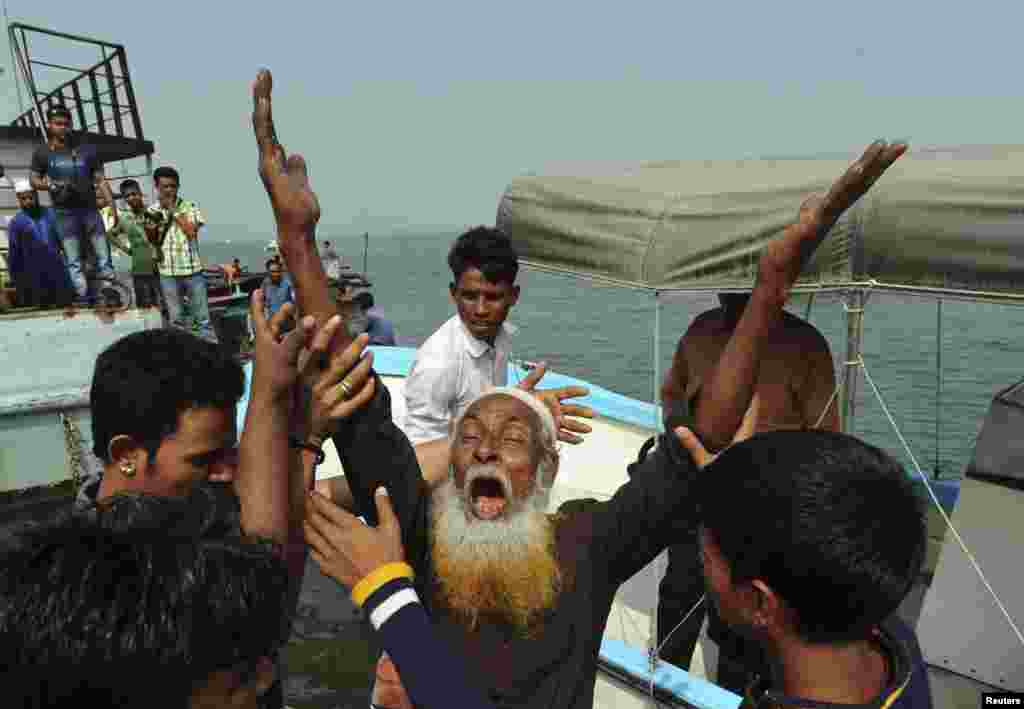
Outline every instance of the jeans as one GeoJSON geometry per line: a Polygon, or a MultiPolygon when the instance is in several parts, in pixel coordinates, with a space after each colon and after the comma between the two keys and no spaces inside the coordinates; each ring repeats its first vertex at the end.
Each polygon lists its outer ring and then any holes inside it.
{"type": "Polygon", "coordinates": [[[64,252],[68,272],[78,301],[85,302],[90,300],[90,290],[87,274],[97,278],[109,279],[113,277],[113,267],[111,258],[110,247],[107,241],[103,221],[96,208],[55,208],[57,236],[64,252]]]}
{"type": "Polygon", "coordinates": [[[191,319],[198,323],[198,335],[203,339],[217,344],[218,339],[211,322],[207,294],[207,281],[202,271],[188,276],[160,276],[160,285],[171,326],[192,332],[191,319]],[[190,318],[186,319],[183,300],[186,295],[189,299],[190,318]]]}

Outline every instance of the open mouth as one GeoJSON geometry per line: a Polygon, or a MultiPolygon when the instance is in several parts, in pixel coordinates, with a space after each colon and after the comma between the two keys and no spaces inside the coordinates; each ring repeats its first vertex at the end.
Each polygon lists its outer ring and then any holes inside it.
{"type": "Polygon", "coordinates": [[[499,479],[491,477],[478,477],[472,481],[469,492],[470,506],[474,516],[482,520],[492,520],[500,516],[505,510],[507,502],[504,486],[499,479]]]}

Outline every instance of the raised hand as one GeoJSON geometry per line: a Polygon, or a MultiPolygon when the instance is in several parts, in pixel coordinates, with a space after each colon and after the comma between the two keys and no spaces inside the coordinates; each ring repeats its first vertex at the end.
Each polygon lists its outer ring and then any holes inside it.
{"type": "MultiPolygon", "coordinates": [[[[723,451],[713,454],[708,451],[694,432],[688,428],[680,426],[673,430],[684,447],[690,454],[698,468],[701,469],[712,463],[723,451]]],[[[748,439],[755,433],[760,401],[759,397],[755,395],[743,419],[742,423],[731,441],[730,445],[734,445],[748,439]]]]}
{"type": "Polygon", "coordinates": [[[575,445],[581,443],[585,440],[579,434],[590,434],[593,428],[575,418],[594,418],[593,410],[586,406],[563,403],[565,400],[588,396],[590,392],[586,387],[572,386],[546,390],[536,390],[536,386],[547,372],[547,363],[542,363],[528,373],[519,384],[519,388],[531,393],[549,408],[555,420],[558,431],[558,440],[575,445]]]}
{"type": "Polygon", "coordinates": [[[254,365],[252,379],[253,392],[268,396],[273,400],[280,400],[291,395],[293,386],[298,378],[298,363],[301,349],[312,333],[315,321],[310,317],[303,318],[296,328],[282,337],[281,332],[284,323],[292,314],[295,307],[291,304],[284,304],[270,322],[264,315],[264,298],[262,289],[256,289],[251,296],[250,313],[254,331],[254,365]]]}
{"type": "MultiPolygon", "coordinates": [[[[278,243],[293,278],[296,301],[302,313],[312,316],[321,324],[337,313],[337,306],[330,300],[327,278],[314,242],[316,225],[320,217],[320,204],[310,185],[305,160],[299,155],[288,156],[278,140],[272,117],[272,75],[265,69],[259,72],[252,86],[254,106],[252,119],[258,150],[259,173],[271,203],[276,221],[278,243]]],[[[339,335],[345,345],[350,339],[346,332],[339,335]]]]}
{"type": "Polygon", "coordinates": [[[287,156],[284,148],[278,141],[272,114],[272,97],[273,79],[269,69],[262,69],[258,74],[252,86],[254,105],[252,120],[259,152],[259,173],[268,194],[279,230],[279,238],[286,239],[300,233],[312,240],[320,214],[319,202],[309,183],[305,160],[301,155],[287,156]]]}
{"type": "Polygon", "coordinates": [[[337,347],[336,335],[341,326],[341,317],[333,316],[314,337],[309,347],[300,354],[298,367],[305,386],[309,391],[309,400],[304,412],[308,419],[306,434],[322,439],[332,434],[338,422],[346,418],[372,398],[375,391],[375,379],[370,377],[374,353],[363,354],[368,344],[369,337],[363,334],[344,348],[337,347]],[[329,360],[329,365],[324,369],[320,363],[329,360]],[[332,348],[340,350],[332,353],[332,348]]]}
{"type": "Polygon", "coordinates": [[[815,195],[806,200],[800,208],[798,221],[786,228],[783,234],[768,244],[762,253],[759,265],[758,283],[772,290],[778,297],[785,298],[813,253],[844,212],[866,193],[888,168],[907,151],[907,145],[903,143],[889,144],[885,141],[877,141],[869,146],[858,160],[834,183],[826,196],[815,195]]]}
{"type": "Polygon", "coordinates": [[[311,550],[311,555],[323,573],[350,589],[366,576],[385,564],[404,561],[405,557],[399,523],[384,488],[378,488],[375,499],[379,523],[377,527],[369,527],[353,515],[345,511],[318,493],[311,493],[308,498],[306,519],[303,527],[305,538],[311,550]]]}

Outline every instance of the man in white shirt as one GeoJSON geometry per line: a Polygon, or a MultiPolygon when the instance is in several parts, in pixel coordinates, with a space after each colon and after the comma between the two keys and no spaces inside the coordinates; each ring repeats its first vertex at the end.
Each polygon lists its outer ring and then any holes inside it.
{"type": "Polygon", "coordinates": [[[515,281],[518,271],[518,258],[508,239],[495,228],[479,226],[461,235],[449,251],[448,262],[453,274],[450,293],[458,312],[438,329],[419,349],[405,384],[406,412],[404,431],[414,444],[449,436],[449,423],[483,392],[492,387],[506,385],[511,336],[516,329],[504,321],[518,300],[520,290],[515,281]]]}

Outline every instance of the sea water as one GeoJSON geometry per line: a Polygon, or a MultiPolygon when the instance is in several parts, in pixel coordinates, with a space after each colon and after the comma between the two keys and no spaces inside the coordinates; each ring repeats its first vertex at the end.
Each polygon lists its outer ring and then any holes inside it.
{"type": "MultiPolygon", "coordinates": [[[[938,309],[936,300],[872,293],[866,306],[863,343],[865,365],[921,467],[930,475],[961,476],[972,455],[974,442],[994,393],[1024,376],[1024,307],[945,300],[941,309],[941,371],[938,367],[938,309]]],[[[656,379],[654,363],[654,298],[651,293],[600,285],[567,276],[524,270],[520,277],[522,295],[509,320],[520,327],[512,354],[518,359],[549,362],[550,368],[640,400],[652,401],[656,379]]],[[[393,321],[401,344],[415,347],[455,312],[447,291],[452,277],[447,265],[447,251],[458,232],[371,236],[366,260],[377,306],[393,321]]],[[[201,252],[206,264],[225,263],[236,257],[252,270],[263,270],[271,229],[261,234],[248,227],[211,226],[201,252]]],[[[854,433],[898,456],[910,470],[913,465],[863,375],[859,379],[854,433]]],[[[678,339],[694,316],[717,304],[713,295],[686,295],[661,304],[658,369],[661,375],[668,369],[678,339]]],[[[812,305],[809,318],[828,339],[840,378],[846,350],[846,318],[841,301],[818,297],[812,305]]],[[[318,240],[329,239],[352,267],[363,271],[364,238],[344,236],[346,230],[321,227],[318,240]]],[[[805,302],[792,304],[795,313],[804,317],[807,313],[805,302]]]]}

